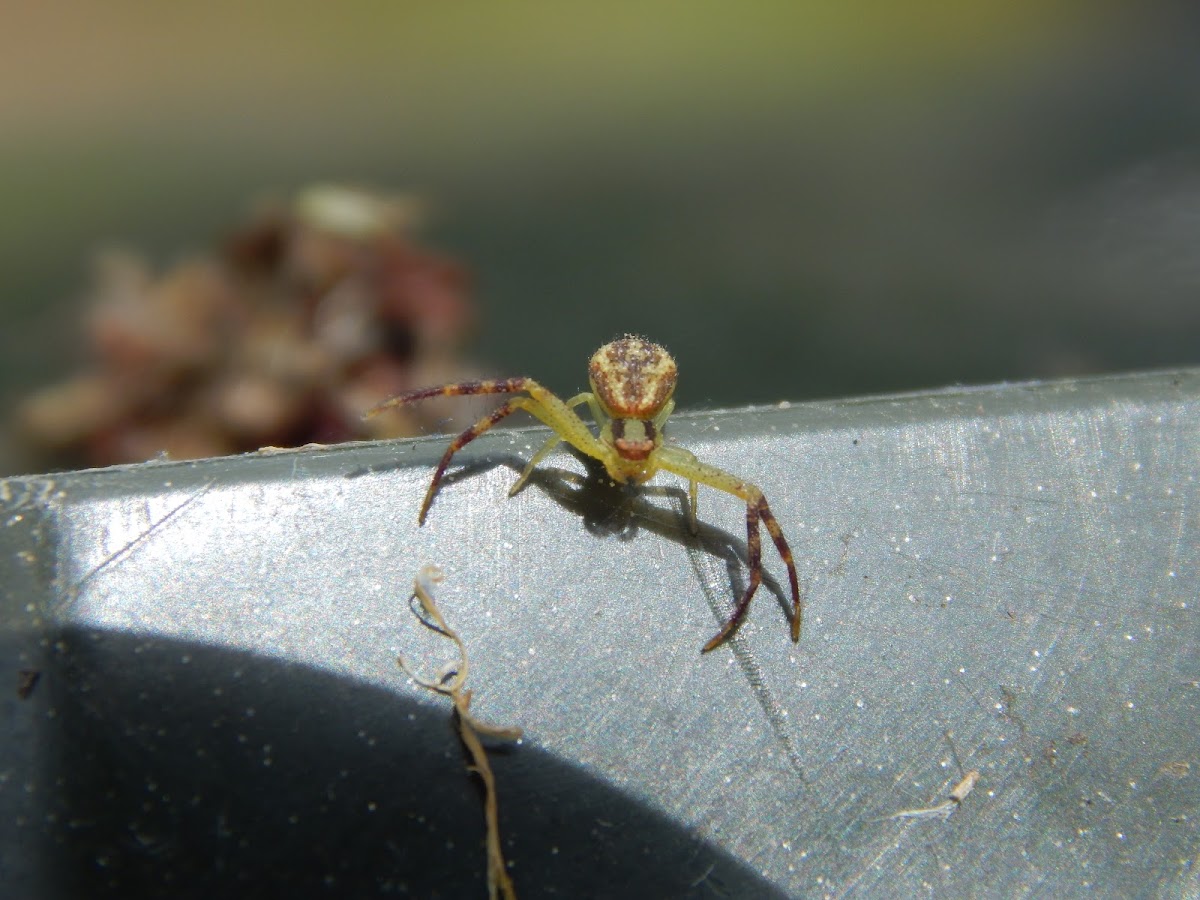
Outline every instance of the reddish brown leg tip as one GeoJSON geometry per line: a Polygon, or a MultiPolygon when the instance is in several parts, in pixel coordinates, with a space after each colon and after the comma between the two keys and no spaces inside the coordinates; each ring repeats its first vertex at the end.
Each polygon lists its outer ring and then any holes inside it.
{"type": "Polygon", "coordinates": [[[718,648],[729,639],[737,631],[741,624],[741,618],[736,618],[729,622],[713,637],[705,644],[701,651],[702,655],[718,648]]]}
{"type": "Polygon", "coordinates": [[[418,514],[418,523],[419,527],[424,525],[428,514],[432,505],[438,484],[435,480],[427,491],[418,514]]]}

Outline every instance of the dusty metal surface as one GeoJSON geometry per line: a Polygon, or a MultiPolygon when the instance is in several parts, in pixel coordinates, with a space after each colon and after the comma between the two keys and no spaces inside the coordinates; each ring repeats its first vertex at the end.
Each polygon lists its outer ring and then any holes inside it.
{"type": "Polygon", "coordinates": [[[483,895],[483,814],[444,706],[404,679],[393,661],[401,649],[428,668],[447,654],[423,635],[407,603],[415,570],[429,562],[448,570],[438,601],[469,647],[477,715],[525,730],[524,744],[493,755],[505,849],[522,896],[1189,896],[1200,890],[1200,484],[1200,372],[1190,371],[674,417],[669,435],[702,457],[761,484],[793,545],[806,593],[802,642],[789,643],[781,564],[768,543],[763,556],[772,578],[732,643],[701,657],[744,581],[744,512],[734,498],[702,490],[699,536],[687,532],[679,490],[614,490],[562,452],[513,500],[506,489],[542,438],[536,429],[488,435],[468,449],[419,530],[416,513],[443,438],[106,470],[0,482],[0,623],[10,668],[43,672],[28,699],[3,697],[0,876],[32,896],[249,893],[483,895]],[[970,770],[979,782],[948,817],[887,818],[942,802],[970,770]]]}

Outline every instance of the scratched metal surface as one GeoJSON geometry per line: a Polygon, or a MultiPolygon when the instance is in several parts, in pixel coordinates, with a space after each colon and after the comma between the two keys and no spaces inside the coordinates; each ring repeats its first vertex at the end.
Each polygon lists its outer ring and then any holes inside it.
{"type": "Polygon", "coordinates": [[[427,671],[453,653],[421,630],[406,601],[418,566],[436,562],[448,571],[437,600],[467,643],[479,717],[525,728],[525,743],[494,754],[504,843],[522,896],[1196,896],[1200,889],[1200,485],[1200,372],[1191,371],[676,417],[670,434],[685,447],[762,485],[795,550],[807,604],[801,644],[788,642],[780,560],[763,547],[776,592],[764,589],[732,643],[701,657],[744,580],[744,516],[735,499],[702,491],[698,537],[683,527],[679,489],[633,492],[609,488],[570,454],[557,454],[520,496],[505,491],[542,436],[536,429],[496,433],[471,446],[420,530],[415,513],[443,438],[88,472],[3,482],[0,538],[5,659],[44,674],[27,701],[5,694],[0,875],[24,896],[377,895],[482,896],[483,814],[444,704],[400,676],[393,659],[402,649],[427,671]],[[887,818],[944,802],[966,770],[981,774],[976,788],[947,818],[887,818]]]}

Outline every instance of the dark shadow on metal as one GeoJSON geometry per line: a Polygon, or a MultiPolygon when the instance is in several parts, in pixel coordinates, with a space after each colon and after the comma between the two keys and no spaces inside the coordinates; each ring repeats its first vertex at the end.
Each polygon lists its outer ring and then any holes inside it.
{"type": "MultiPolygon", "coordinates": [[[[310,668],[227,649],[118,633],[66,631],[36,698],[57,716],[44,720],[43,784],[56,785],[38,827],[46,897],[357,897],[387,895],[462,897],[485,896],[484,820],[479,792],[466,768],[447,704],[431,707],[408,697],[310,668]]],[[[786,896],[741,862],[662,815],[535,746],[522,744],[490,755],[498,786],[501,833],[521,897],[625,897],[786,896]]]]}

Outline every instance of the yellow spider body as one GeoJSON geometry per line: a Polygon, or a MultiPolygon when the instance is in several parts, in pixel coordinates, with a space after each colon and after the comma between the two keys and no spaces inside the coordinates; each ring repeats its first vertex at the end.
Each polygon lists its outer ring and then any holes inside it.
{"type": "Polygon", "coordinates": [[[689,480],[691,528],[695,532],[698,483],[739,496],[747,505],[749,585],[724,627],[702,648],[704,653],[721,644],[741,623],[762,578],[759,524],[764,523],[788,570],[793,603],[791,638],[799,641],[802,609],[796,570],[790,548],[759,487],[700,461],[685,449],[663,445],[663,428],[675,405],[672,397],[677,379],[677,364],[664,348],[633,335],[603,345],[589,360],[590,390],[564,401],[529,377],[459,383],[415,390],[398,395],[369,411],[367,415],[437,396],[512,393],[523,393],[529,396],[514,397],[457,437],[449,446],[433,476],[418,517],[422,525],[453,454],[517,409],[528,411],[555,432],[534,455],[510,491],[510,496],[520,489],[538,464],[563,440],[601,463],[616,482],[642,484],[662,469],[689,480]],[[597,435],[573,410],[586,402],[598,427],[597,435]]]}

